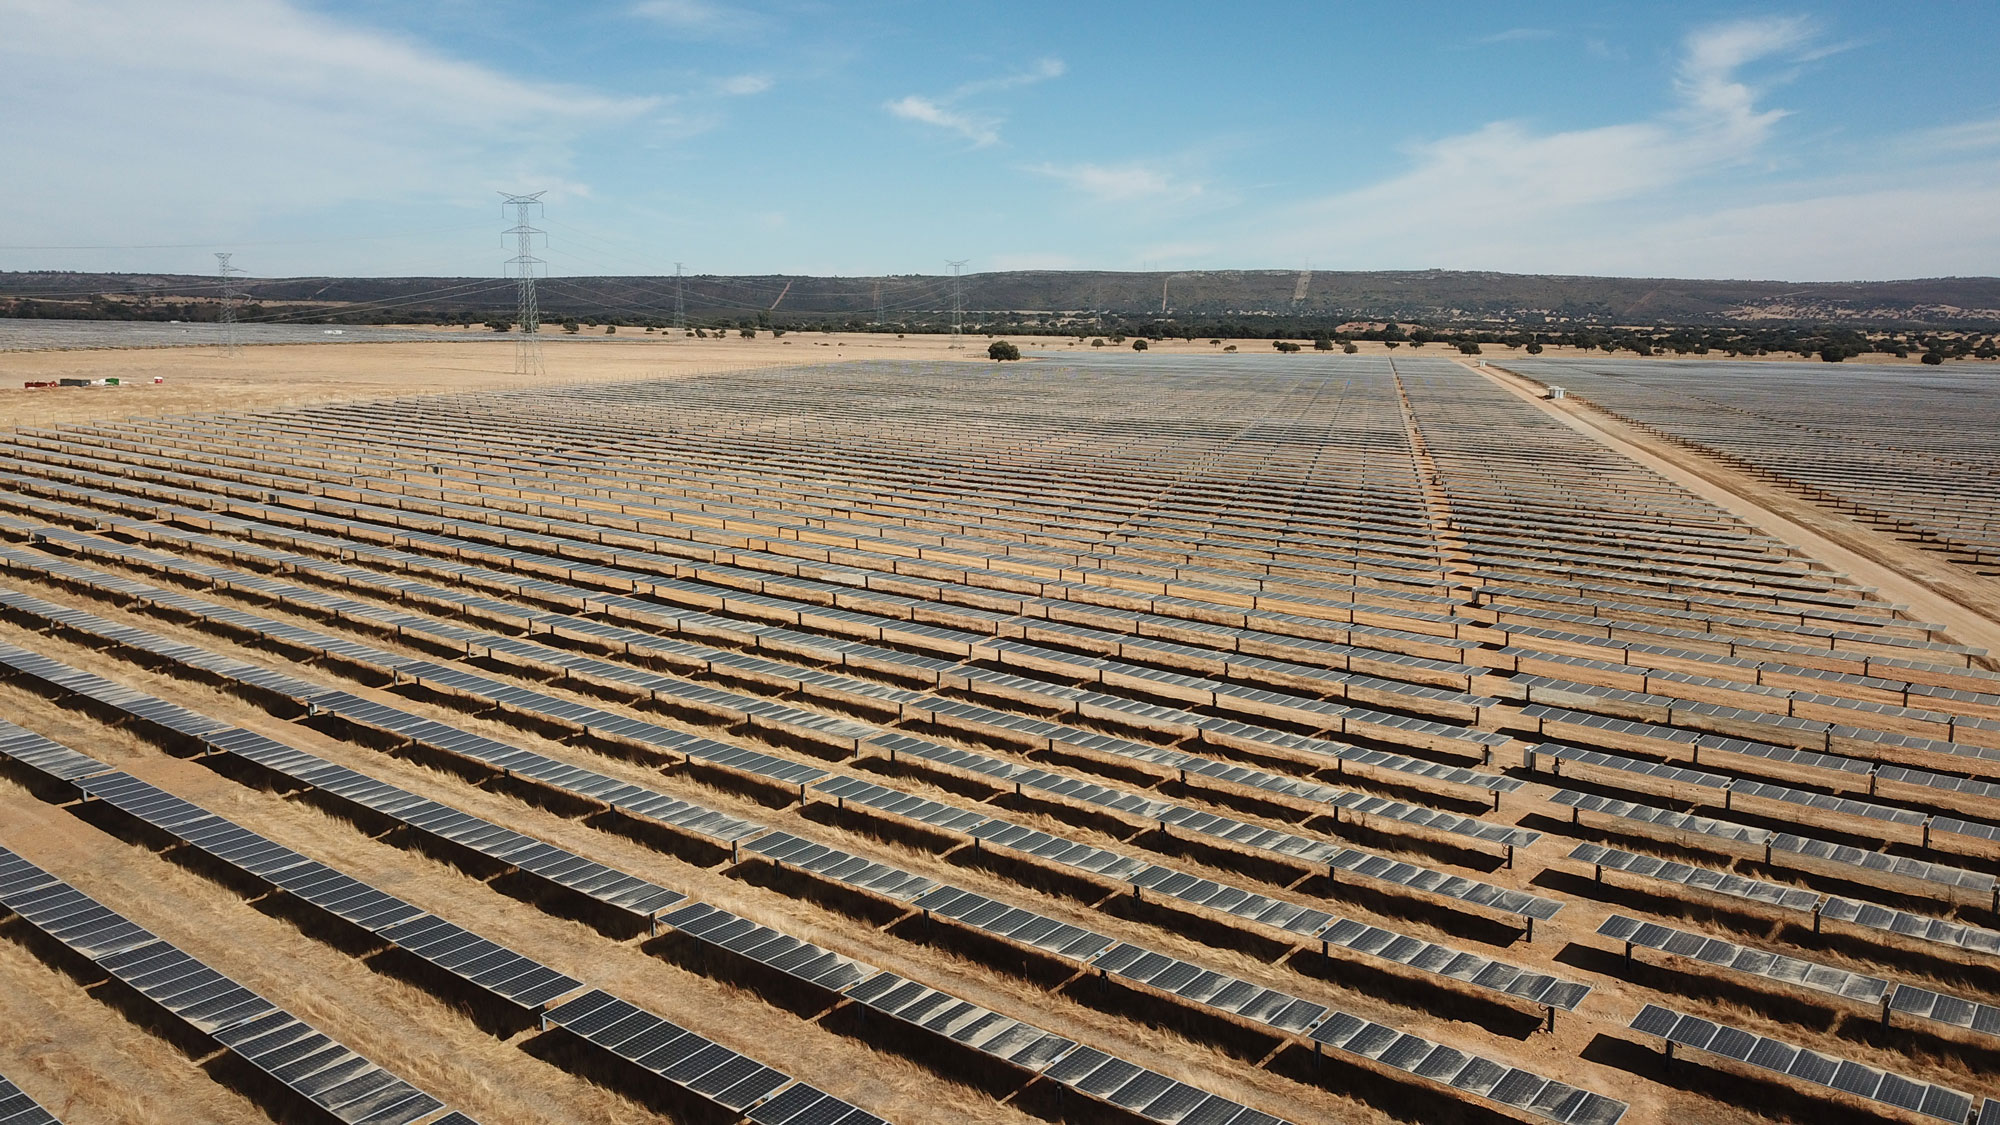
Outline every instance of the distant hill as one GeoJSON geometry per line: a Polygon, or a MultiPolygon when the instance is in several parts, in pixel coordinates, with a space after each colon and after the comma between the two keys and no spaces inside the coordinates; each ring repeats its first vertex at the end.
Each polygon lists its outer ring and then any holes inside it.
{"type": "MultiPolygon", "coordinates": [[[[1990,328],[2000,324],[2000,277],[1833,283],[1617,278],[1454,271],[1313,272],[1309,277],[1283,270],[1219,270],[1186,272],[1016,271],[970,274],[961,279],[968,320],[1077,316],[1158,317],[1163,306],[1174,318],[1204,320],[1262,317],[1323,321],[1391,319],[1437,325],[1701,325],[1786,323],[1891,328],[1990,328]]],[[[778,322],[874,320],[879,307],[886,322],[935,325],[950,317],[954,279],[935,275],[848,277],[692,275],[681,281],[687,315],[694,319],[766,315],[778,322]]],[[[371,319],[436,319],[507,314],[514,306],[512,283],[497,278],[243,278],[237,284],[246,297],[265,306],[313,307],[371,319]]],[[[158,318],[163,310],[178,308],[197,319],[219,292],[212,276],[25,272],[0,274],[0,314],[158,318]]],[[[546,318],[671,319],[677,284],[673,277],[624,276],[543,278],[538,289],[546,318]]]]}

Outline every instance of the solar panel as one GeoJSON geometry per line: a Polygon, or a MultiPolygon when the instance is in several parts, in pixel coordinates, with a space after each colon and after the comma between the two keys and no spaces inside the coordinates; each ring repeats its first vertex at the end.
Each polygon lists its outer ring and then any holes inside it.
{"type": "Polygon", "coordinates": [[[1517,967],[1351,919],[1337,918],[1317,935],[1323,943],[1401,964],[1425,972],[1565,1010],[1573,1010],[1590,991],[1588,986],[1543,973],[1525,971],[1517,967]]]}
{"type": "Polygon", "coordinates": [[[1699,1050],[1789,1076],[1811,1084],[1833,1088],[1870,1101],[1882,1101],[1949,1122],[1963,1123],[1973,1104],[1967,1094],[1847,1060],[1832,1057],[1649,1003],[1632,1021],[1631,1028],[1674,1045],[1699,1050]]]}
{"type": "Polygon", "coordinates": [[[1567,1125],[1615,1125],[1628,1108],[1626,1104],[1515,1068],[1465,1053],[1348,1013],[1334,1011],[1308,1035],[1312,1042],[1467,1093],[1531,1112],[1567,1125]]]}
{"type": "Polygon", "coordinates": [[[1885,980],[1786,955],[1770,953],[1622,915],[1612,915],[1598,928],[1598,934],[1639,947],[1659,950],[1721,969],[1839,996],[1862,1004],[1877,1005],[1890,994],[1891,984],[1885,980]]]}

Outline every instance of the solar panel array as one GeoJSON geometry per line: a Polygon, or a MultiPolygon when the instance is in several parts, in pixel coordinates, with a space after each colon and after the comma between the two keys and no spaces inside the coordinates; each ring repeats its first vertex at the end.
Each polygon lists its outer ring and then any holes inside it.
{"type": "Polygon", "coordinates": [[[1809,1049],[1650,1003],[1633,1020],[1630,1028],[1678,1046],[1787,1076],[1805,1084],[1831,1088],[1864,1100],[1954,1123],[1964,1122],[1972,1107],[1972,1098],[1959,1091],[1809,1049]]]}
{"type": "MultiPolygon", "coordinates": [[[[12,851],[0,845],[0,906],[159,1006],[176,1021],[265,1074],[320,1109],[352,1125],[405,1125],[432,1117],[444,1104],[267,1000],[12,851]]],[[[21,1108],[22,1121],[55,1120],[37,1107],[21,1108]]]]}
{"type": "MultiPolygon", "coordinates": [[[[1338,1114],[1328,1090],[1406,1117],[1463,1099],[1510,1117],[1616,1123],[1628,1108],[1589,1089],[1630,1082],[1576,1047],[1613,1017],[1604,989],[1680,1004],[1628,970],[1562,958],[1608,890],[1551,871],[1562,863],[1648,887],[1600,931],[1700,973],[1887,1010],[1882,1049],[1943,1080],[1935,1040],[1992,1035],[1996,1011],[1935,970],[1941,958],[1994,956],[1992,847],[2000,838],[2000,678],[1948,635],[1556,422],[1473,371],[1436,359],[1232,357],[1032,365],[997,382],[950,367],[878,364],[119,422],[0,434],[0,676],[232,778],[299,794],[416,845],[537,885],[528,905],[673,932],[696,973],[742,975],[716,1013],[668,991],[523,993],[518,1004],[631,1072],[760,1123],[932,1118],[923,1089],[883,1090],[812,1054],[797,1080],[724,1046],[723,1008],[774,1001],[782,1024],[799,984],[902,1029],[841,1050],[850,1061],[933,1036],[1042,1085],[1160,1122],[1253,1122],[1338,1114]],[[1790,925],[1751,945],[1686,926],[1703,899],[1790,925]],[[1117,1017],[1137,998],[1203,1017],[1173,1025],[1189,1047],[1148,1055],[1153,1030],[1117,1017]],[[194,678],[237,697],[215,716],[120,664],[194,678]],[[738,875],[748,895],[728,904],[692,898],[673,872],[738,875]],[[502,811],[524,801],[571,817],[559,847],[502,811]],[[443,772],[396,766],[393,785],[367,764],[385,751],[443,772]],[[1241,1058],[1244,1033],[1277,1044],[1266,1062],[1241,1058]],[[632,847],[669,853],[662,866],[631,863],[632,847]],[[1521,1043],[1559,1018],[1582,1029],[1521,1043]]],[[[39,797],[83,790],[262,878],[301,876],[304,895],[464,977],[504,966],[475,933],[399,906],[181,801],[150,750],[105,766],[40,736],[32,715],[0,731],[0,750],[39,797]]],[[[1701,1116],[1701,1094],[1656,1088],[1640,1117],[1701,1116]]]]}

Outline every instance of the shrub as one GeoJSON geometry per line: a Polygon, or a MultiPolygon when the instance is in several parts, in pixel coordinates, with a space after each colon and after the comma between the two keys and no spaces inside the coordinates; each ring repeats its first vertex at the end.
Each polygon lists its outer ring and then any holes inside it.
{"type": "Polygon", "coordinates": [[[1132,340],[1132,348],[1136,351],[1142,351],[1147,350],[1149,346],[1147,340],[1140,338],[1132,340]]]}
{"type": "Polygon", "coordinates": [[[1010,342],[1003,340],[997,340],[989,345],[988,352],[989,358],[995,361],[1012,361],[1021,359],[1018,347],[1010,342]]]}
{"type": "Polygon", "coordinates": [[[1300,352],[1303,348],[1299,344],[1291,341],[1281,340],[1273,341],[1274,348],[1280,352],[1288,354],[1300,352]]]}
{"type": "Polygon", "coordinates": [[[757,334],[755,328],[741,328],[739,331],[739,336],[744,339],[755,339],[757,334]]]}
{"type": "Polygon", "coordinates": [[[1358,347],[1353,341],[1347,341],[1342,344],[1341,350],[1345,354],[1354,354],[1358,352],[1358,347]]]}
{"type": "Polygon", "coordinates": [[[1922,363],[1928,365],[1941,365],[1944,359],[1943,355],[1937,351],[1933,350],[1925,353],[1921,358],[1922,363]]]}

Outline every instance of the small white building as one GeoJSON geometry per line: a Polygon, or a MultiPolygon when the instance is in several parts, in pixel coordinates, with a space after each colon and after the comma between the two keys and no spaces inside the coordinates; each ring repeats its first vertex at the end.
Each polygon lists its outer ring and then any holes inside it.
{"type": "Polygon", "coordinates": [[[1560,400],[1565,398],[1566,394],[1565,390],[1562,386],[1550,385],[1547,389],[1546,398],[1553,400],[1560,400]]]}

